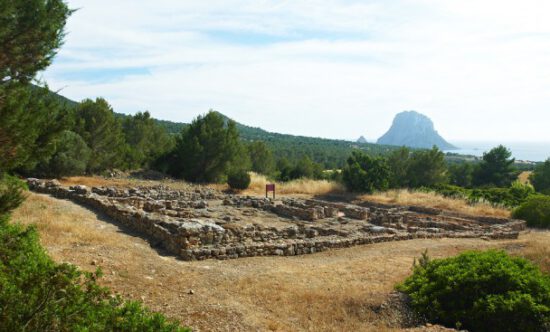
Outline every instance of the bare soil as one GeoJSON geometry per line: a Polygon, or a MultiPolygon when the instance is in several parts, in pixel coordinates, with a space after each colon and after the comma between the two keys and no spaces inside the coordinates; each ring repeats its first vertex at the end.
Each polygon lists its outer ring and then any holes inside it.
{"type": "Polygon", "coordinates": [[[197,331],[383,331],[401,330],[401,323],[397,314],[379,309],[393,291],[394,285],[410,274],[413,259],[427,249],[431,257],[445,257],[470,249],[503,248],[515,254],[530,253],[543,268],[549,263],[547,258],[550,232],[525,232],[516,240],[487,241],[480,239],[421,239],[365,245],[302,256],[280,257],[253,257],[222,261],[214,260],[188,262],[180,260],[152,247],[137,235],[112,223],[106,218],[67,200],[55,199],[45,195],[29,194],[29,198],[14,214],[14,221],[37,225],[41,235],[41,241],[55,261],[72,263],[86,270],[94,270],[99,266],[105,273],[101,283],[128,299],[140,300],[154,310],[162,312],[197,331]]]}

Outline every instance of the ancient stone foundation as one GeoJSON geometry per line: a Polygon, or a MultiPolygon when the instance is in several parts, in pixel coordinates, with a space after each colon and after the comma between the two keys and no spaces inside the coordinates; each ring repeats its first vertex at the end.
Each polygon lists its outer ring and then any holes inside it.
{"type": "Polygon", "coordinates": [[[84,186],[63,187],[56,181],[28,179],[29,188],[34,191],[73,201],[105,214],[115,221],[139,233],[154,245],[159,245],[185,260],[214,258],[221,259],[272,255],[285,256],[315,253],[333,248],[340,248],[363,244],[421,238],[483,238],[490,239],[517,238],[519,232],[525,228],[525,222],[511,219],[467,216],[417,207],[392,207],[376,205],[362,206],[317,200],[287,199],[278,201],[262,198],[226,195],[208,188],[198,188],[186,190],[171,190],[163,186],[120,189],[112,187],[88,188],[84,186]]]}

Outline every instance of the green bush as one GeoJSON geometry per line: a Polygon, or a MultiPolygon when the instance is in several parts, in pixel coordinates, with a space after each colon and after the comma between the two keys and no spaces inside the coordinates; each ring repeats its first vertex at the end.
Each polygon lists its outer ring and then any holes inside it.
{"type": "Polygon", "coordinates": [[[244,170],[237,170],[229,173],[227,182],[231,189],[243,190],[248,188],[250,184],[251,180],[251,178],[249,174],[244,170]]]}
{"type": "Polygon", "coordinates": [[[343,180],[348,190],[358,192],[365,192],[370,193],[376,190],[386,190],[389,186],[390,170],[385,159],[378,157],[372,157],[364,153],[358,151],[354,151],[347,161],[347,165],[343,168],[343,180]]]}
{"type": "Polygon", "coordinates": [[[451,185],[439,185],[431,187],[425,187],[420,189],[423,191],[434,191],[446,197],[455,198],[459,198],[467,200],[471,204],[475,204],[483,201],[488,202],[494,205],[507,207],[511,208],[519,206],[529,198],[535,194],[533,187],[516,181],[508,188],[483,188],[469,189],[451,185]]]}
{"type": "Polygon", "coordinates": [[[528,226],[532,227],[543,228],[550,228],[550,196],[541,195],[537,195],[532,197],[513,211],[513,217],[519,219],[525,220],[528,226]]]}
{"type": "Polygon", "coordinates": [[[16,225],[8,224],[0,227],[0,314],[1,330],[6,331],[171,331],[188,331],[188,329],[180,328],[177,323],[168,321],[161,315],[150,311],[137,302],[124,302],[118,297],[112,297],[107,289],[99,286],[96,282],[101,273],[83,273],[74,266],[67,264],[56,264],[48,256],[39,244],[37,232],[33,227],[26,229],[16,225]]]}
{"type": "Polygon", "coordinates": [[[550,327],[550,277],[544,274],[535,266],[523,258],[511,257],[504,252],[492,250],[483,252],[469,251],[455,257],[430,261],[424,259],[424,264],[415,266],[413,275],[396,287],[410,296],[412,308],[422,317],[431,322],[451,327],[459,327],[474,331],[547,331],[550,327]]]}

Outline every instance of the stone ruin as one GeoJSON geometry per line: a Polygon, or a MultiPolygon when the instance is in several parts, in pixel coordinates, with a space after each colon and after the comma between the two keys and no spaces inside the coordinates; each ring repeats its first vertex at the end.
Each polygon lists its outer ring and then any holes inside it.
{"type": "Polygon", "coordinates": [[[153,245],[162,247],[184,260],[191,260],[212,258],[225,259],[242,257],[274,255],[283,256],[306,254],[363,244],[421,238],[462,238],[515,239],[525,227],[525,221],[502,218],[468,216],[424,207],[390,206],[368,203],[364,206],[319,200],[290,198],[277,201],[267,198],[227,195],[213,189],[202,187],[174,190],[162,186],[131,188],[99,187],[88,188],[84,186],[63,187],[55,180],[27,179],[28,187],[34,191],[73,201],[105,214],[115,221],[142,235],[153,245]]]}

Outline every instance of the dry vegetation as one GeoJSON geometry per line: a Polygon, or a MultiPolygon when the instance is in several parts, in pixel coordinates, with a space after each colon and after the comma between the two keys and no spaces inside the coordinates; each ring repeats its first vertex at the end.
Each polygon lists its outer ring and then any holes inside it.
{"type": "Polygon", "coordinates": [[[530,184],[530,182],[529,178],[533,172],[531,171],[524,171],[519,174],[518,179],[521,183],[528,184],[530,184]]]}
{"type": "Polygon", "coordinates": [[[251,173],[251,183],[249,187],[243,194],[256,195],[265,195],[265,186],[269,183],[276,183],[276,193],[284,195],[322,195],[340,193],[344,193],[344,188],[342,184],[333,181],[305,179],[299,179],[287,182],[274,182],[269,180],[263,175],[251,173]]]}
{"type": "Polygon", "coordinates": [[[468,214],[502,217],[510,217],[510,210],[503,208],[495,207],[487,203],[469,204],[465,199],[459,199],[447,198],[435,193],[413,191],[405,189],[401,189],[360,196],[359,199],[362,200],[388,204],[409,205],[423,206],[447,210],[468,214]]]}
{"type": "Polygon", "coordinates": [[[525,236],[529,238],[527,245],[523,247],[519,250],[517,254],[522,256],[528,259],[538,265],[543,272],[550,273],[550,244],[549,231],[532,230],[528,235],[525,236]]]}
{"type": "Polygon", "coordinates": [[[54,199],[44,195],[30,194],[26,202],[14,214],[14,220],[27,224],[35,224],[40,231],[42,243],[57,261],[70,262],[90,271],[99,266],[106,272],[101,282],[128,298],[142,300],[149,306],[181,321],[199,331],[378,331],[397,330],[394,314],[379,311],[380,305],[386,300],[394,285],[410,273],[413,259],[427,247],[432,257],[442,257],[456,254],[463,250],[502,247],[516,254],[527,256],[548,271],[550,232],[531,232],[521,235],[520,240],[486,241],[479,239],[463,239],[417,240],[361,246],[311,255],[288,257],[255,257],[224,261],[211,260],[195,262],[183,262],[152,249],[144,240],[128,233],[94,213],[68,201],[54,199]]]}

